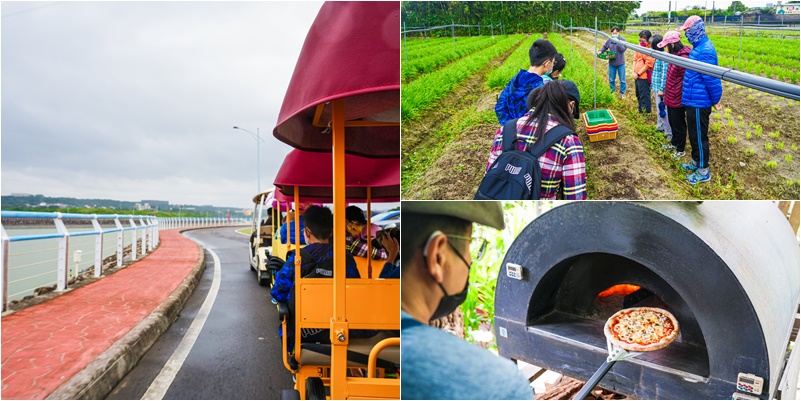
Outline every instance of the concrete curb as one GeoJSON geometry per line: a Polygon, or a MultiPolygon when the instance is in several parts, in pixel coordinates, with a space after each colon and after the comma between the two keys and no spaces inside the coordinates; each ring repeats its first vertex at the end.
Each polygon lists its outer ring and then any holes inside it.
{"type": "Polygon", "coordinates": [[[164,302],[109,348],[98,356],[83,369],[63,384],[46,398],[50,400],[61,399],[104,399],[119,382],[135,367],[139,360],[171,325],[176,320],[186,301],[192,294],[205,269],[205,252],[199,244],[193,242],[200,251],[200,258],[191,272],[164,302]]]}

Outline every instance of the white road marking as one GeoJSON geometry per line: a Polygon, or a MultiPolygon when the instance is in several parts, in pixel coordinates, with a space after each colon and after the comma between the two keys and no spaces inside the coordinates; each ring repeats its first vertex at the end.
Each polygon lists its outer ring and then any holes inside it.
{"type": "Polygon", "coordinates": [[[220,287],[221,275],[221,264],[218,255],[206,246],[198,241],[196,241],[212,255],[215,268],[213,276],[213,282],[204,302],[186,333],[180,343],[156,378],[153,381],[150,386],[141,399],[144,400],[162,400],[175,378],[192,348],[206,321],[217,296],[220,287]]]}

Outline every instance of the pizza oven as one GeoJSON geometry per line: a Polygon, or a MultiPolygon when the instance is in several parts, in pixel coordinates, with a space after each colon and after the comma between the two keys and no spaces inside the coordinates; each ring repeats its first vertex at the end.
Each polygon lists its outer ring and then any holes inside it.
{"type": "Polygon", "coordinates": [[[498,278],[495,302],[495,324],[499,355],[539,366],[585,381],[608,356],[603,326],[607,318],[620,309],[641,306],[659,307],[672,312],[681,325],[679,338],[666,348],[615,364],[599,385],[604,388],[639,399],[730,399],[737,390],[738,374],[742,383],[762,379],[765,387],[758,396],[743,389],[738,392],[763,399],[778,396],[785,386],[793,391],[798,377],[797,362],[786,364],[788,348],[799,301],[799,244],[786,219],[772,202],[570,202],[543,214],[523,230],[507,252],[498,278]],[[795,377],[780,384],[783,372],[794,367],[795,377]]]}

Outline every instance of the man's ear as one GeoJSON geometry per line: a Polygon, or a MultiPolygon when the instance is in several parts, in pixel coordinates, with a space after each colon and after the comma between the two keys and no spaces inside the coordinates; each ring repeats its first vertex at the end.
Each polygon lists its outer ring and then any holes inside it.
{"type": "Polygon", "coordinates": [[[441,283],[444,279],[443,269],[444,257],[444,249],[447,245],[447,237],[441,231],[437,230],[431,234],[423,249],[423,257],[427,263],[426,266],[428,273],[433,277],[435,281],[441,283]]]}

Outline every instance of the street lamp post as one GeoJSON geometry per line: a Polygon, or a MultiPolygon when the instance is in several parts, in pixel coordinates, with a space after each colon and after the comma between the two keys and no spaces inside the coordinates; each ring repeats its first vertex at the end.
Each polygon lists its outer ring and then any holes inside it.
{"type": "Polygon", "coordinates": [[[260,186],[260,143],[265,141],[259,136],[259,128],[257,128],[257,132],[255,133],[249,130],[235,126],[234,125],[233,129],[238,129],[249,133],[255,137],[257,144],[257,178],[258,182],[257,186],[258,192],[256,193],[261,193],[260,186]]]}

